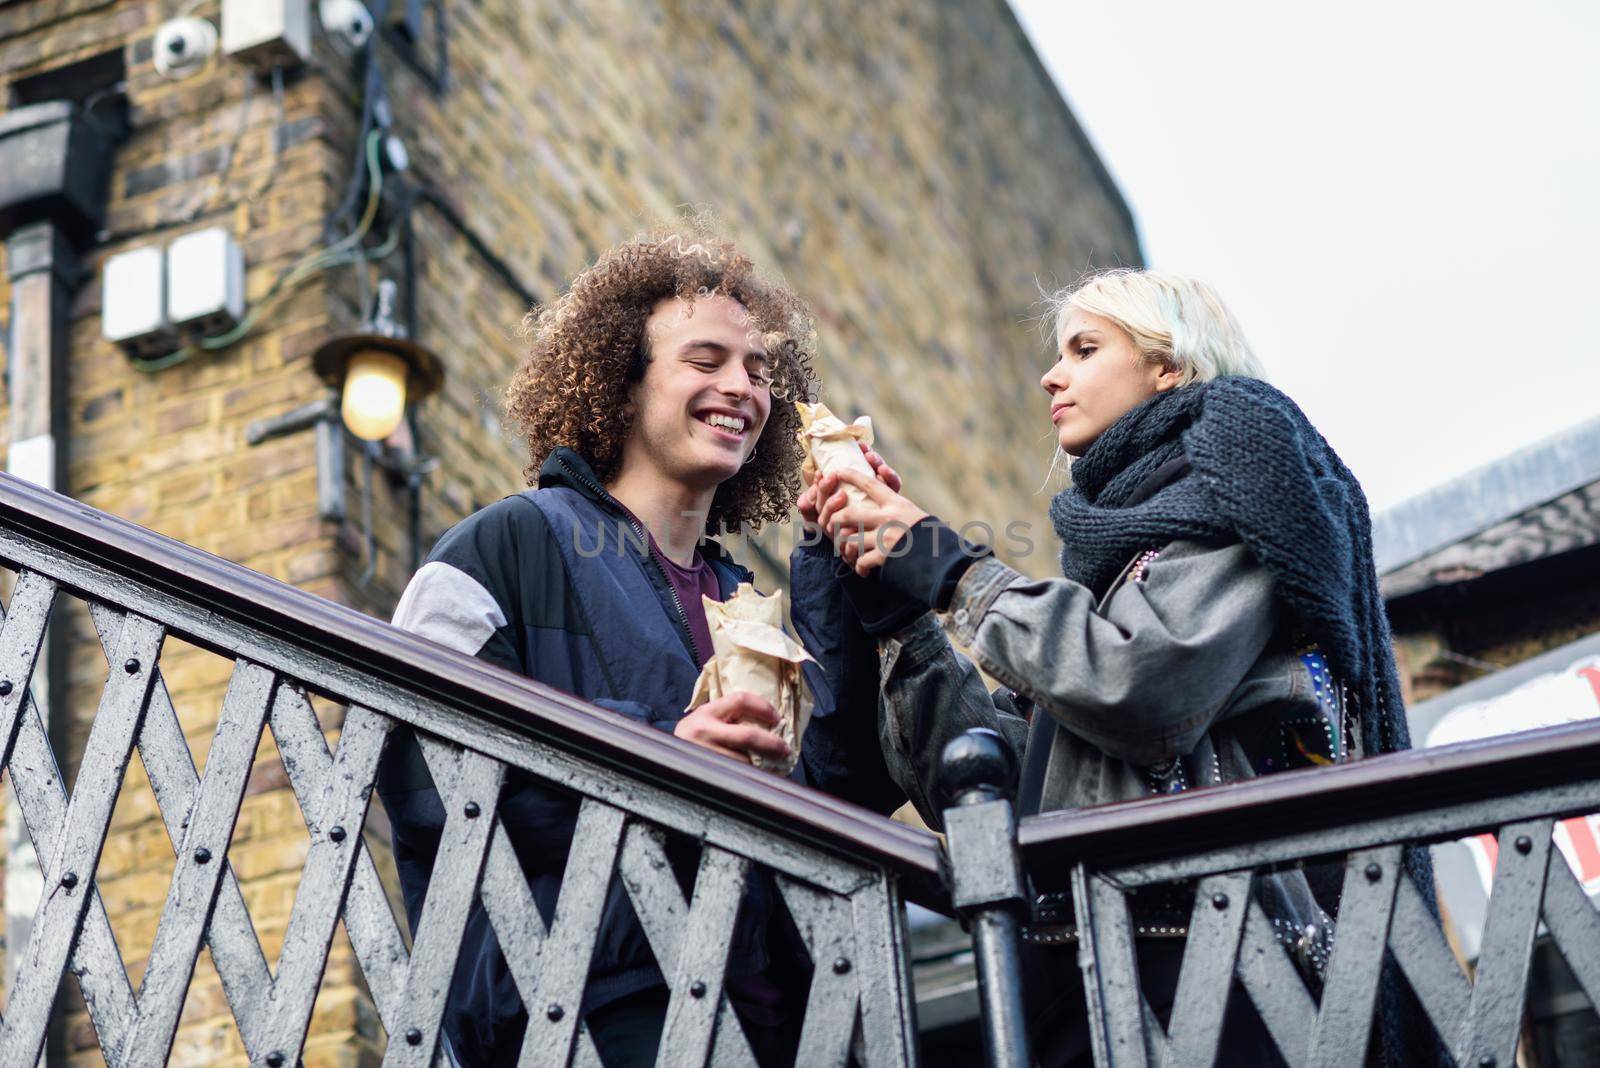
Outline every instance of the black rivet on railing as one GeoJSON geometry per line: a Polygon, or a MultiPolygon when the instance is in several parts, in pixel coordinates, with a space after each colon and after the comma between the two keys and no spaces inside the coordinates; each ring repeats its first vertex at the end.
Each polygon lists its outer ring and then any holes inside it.
{"type": "Polygon", "coordinates": [[[835,974],[842,975],[850,971],[852,965],[849,959],[841,956],[834,961],[832,967],[835,974]]]}
{"type": "Polygon", "coordinates": [[[468,801],[464,808],[464,814],[469,819],[476,819],[479,815],[481,810],[478,804],[473,801],[468,801]]]}
{"type": "Polygon", "coordinates": [[[78,882],[78,877],[74,872],[68,871],[62,876],[60,881],[62,886],[68,890],[74,889],[78,882]]]}
{"type": "Polygon", "coordinates": [[[13,691],[13,683],[9,680],[0,680],[0,697],[5,697],[10,695],[13,691]]]}
{"type": "Polygon", "coordinates": [[[131,674],[137,673],[140,669],[140,661],[136,658],[129,658],[123,665],[126,673],[131,674]]]}
{"type": "Polygon", "coordinates": [[[329,834],[330,840],[335,843],[340,843],[344,841],[346,837],[346,830],[341,826],[336,825],[330,829],[329,834]]]}
{"type": "Polygon", "coordinates": [[[551,1021],[558,1021],[562,1019],[564,1015],[564,1009],[558,1004],[551,1003],[546,1010],[546,1016],[551,1021]]]}
{"type": "Polygon", "coordinates": [[[1229,904],[1229,899],[1227,893],[1215,893],[1212,898],[1213,907],[1218,910],[1225,910],[1229,904]]]}
{"type": "Polygon", "coordinates": [[[689,988],[690,995],[694,998],[703,998],[706,992],[706,984],[701,980],[696,979],[692,982],[689,988]]]}
{"type": "Polygon", "coordinates": [[[1368,864],[1365,869],[1365,876],[1369,882],[1378,882],[1382,876],[1382,867],[1378,863],[1374,862],[1368,864]]]}
{"type": "Polygon", "coordinates": [[[211,851],[207,848],[202,846],[195,849],[193,856],[196,863],[202,865],[208,864],[212,858],[211,851]]]}
{"type": "Polygon", "coordinates": [[[1527,835],[1518,836],[1514,843],[1516,851],[1525,855],[1531,852],[1532,846],[1532,841],[1527,835]]]}
{"type": "Polygon", "coordinates": [[[282,1068],[285,1062],[285,1057],[283,1053],[277,1050],[268,1053],[265,1059],[265,1064],[270,1068],[282,1068]]]}
{"type": "Polygon", "coordinates": [[[1497,1059],[1495,1055],[1491,1053],[1482,1055],[1478,1061],[1479,1068],[1496,1068],[1497,1063],[1497,1059]]]}
{"type": "Polygon", "coordinates": [[[412,1046],[416,1046],[421,1044],[423,1037],[421,1030],[417,1028],[410,1028],[405,1034],[405,1039],[408,1044],[412,1046]]]}

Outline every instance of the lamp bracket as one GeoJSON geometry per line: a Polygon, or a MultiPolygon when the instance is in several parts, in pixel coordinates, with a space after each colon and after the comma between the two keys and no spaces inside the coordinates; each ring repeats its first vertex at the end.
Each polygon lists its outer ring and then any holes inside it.
{"type": "Polygon", "coordinates": [[[337,396],[330,391],[317,400],[277,416],[252,422],[246,427],[246,440],[249,445],[254,446],[273,439],[306,430],[326,420],[337,422],[339,418],[337,396]]]}
{"type": "Polygon", "coordinates": [[[315,447],[317,478],[318,512],[322,518],[337,522],[343,521],[346,516],[344,477],[344,431],[340,420],[337,394],[329,390],[322,398],[275,417],[253,422],[246,427],[246,440],[251,446],[313,428],[316,432],[315,447]]]}

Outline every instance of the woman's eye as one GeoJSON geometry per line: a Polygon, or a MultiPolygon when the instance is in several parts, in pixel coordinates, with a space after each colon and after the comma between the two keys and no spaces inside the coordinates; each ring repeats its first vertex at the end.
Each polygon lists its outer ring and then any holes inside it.
{"type": "Polygon", "coordinates": [[[1096,346],[1082,346],[1078,351],[1079,359],[1087,359],[1093,352],[1097,351],[1096,346]]]}

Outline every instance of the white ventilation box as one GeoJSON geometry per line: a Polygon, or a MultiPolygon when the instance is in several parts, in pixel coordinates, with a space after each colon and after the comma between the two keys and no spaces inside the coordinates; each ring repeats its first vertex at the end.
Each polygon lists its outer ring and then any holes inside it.
{"type": "Polygon", "coordinates": [[[259,72],[265,73],[275,67],[290,69],[307,62],[311,53],[311,25],[310,0],[223,0],[221,18],[223,52],[259,72]]]}
{"type": "Polygon", "coordinates": [[[102,332],[105,338],[120,345],[133,356],[142,357],[165,354],[176,347],[166,314],[165,275],[166,254],[160,246],[150,245],[118,254],[107,260],[102,272],[102,332]]]}
{"type": "Polygon", "coordinates": [[[226,331],[238,323],[244,312],[244,264],[242,250],[227,231],[221,228],[210,228],[182,236],[172,241],[166,252],[166,320],[187,333],[205,335],[226,331]]]}

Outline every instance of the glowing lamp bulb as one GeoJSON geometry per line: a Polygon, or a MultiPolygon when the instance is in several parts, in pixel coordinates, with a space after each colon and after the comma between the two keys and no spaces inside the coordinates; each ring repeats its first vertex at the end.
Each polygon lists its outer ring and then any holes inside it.
{"type": "Polygon", "coordinates": [[[398,427],[404,412],[406,395],[407,365],[401,358],[390,353],[369,350],[356,353],[349,359],[343,391],[341,413],[344,424],[352,434],[363,440],[380,441],[388,437],[398,427]]]}

